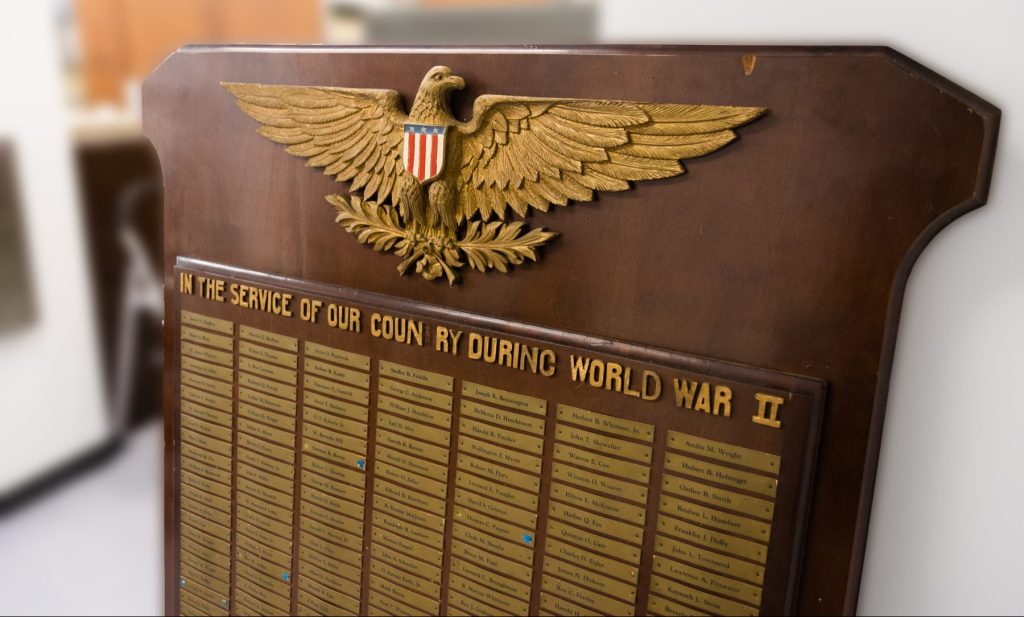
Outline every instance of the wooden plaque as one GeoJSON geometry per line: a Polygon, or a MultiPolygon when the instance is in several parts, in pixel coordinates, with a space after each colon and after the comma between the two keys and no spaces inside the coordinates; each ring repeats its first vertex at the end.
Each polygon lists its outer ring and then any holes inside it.
{"type": "Polygon", "coordinates": [[[903,285],[916,257],[941,227],[985,201],[996,138],[999,110],[891,50],[875,48],[711,48],[643,47],[550,49],[238,48],[187,48],[168,59],[144,85],[144,128],[159,152],[165,187],[166,610],[168,614],[615,614],[852,614],[855,609],[903,285]]]}

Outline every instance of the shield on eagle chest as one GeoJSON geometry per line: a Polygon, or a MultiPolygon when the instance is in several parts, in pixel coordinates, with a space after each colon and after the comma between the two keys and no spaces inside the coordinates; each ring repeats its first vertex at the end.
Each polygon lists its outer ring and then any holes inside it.
{"type": "Polygon", "coordinates": [[[446,136],[449,126],[405,123],[404,127],[403,146],[403,163],[407,172],[417,178],[421,183],[425,183],[437,177],[443,169],[445,150],[446,136]]]}

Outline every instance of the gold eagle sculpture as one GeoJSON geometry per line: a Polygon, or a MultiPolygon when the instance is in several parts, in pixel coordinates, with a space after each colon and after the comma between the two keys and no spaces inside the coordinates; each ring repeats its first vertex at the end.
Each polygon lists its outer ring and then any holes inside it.
{"type": "Polygon", "coordinates": [[[392,251],[404,258],[397,268],[402,275],[412,267],[428,280],[444,275],[451,285],[457,280],[457,270],[467,264],[474,269],[508,271],[511,266],[537,259],[537,249],[558,234],[541,228],[528,230],[522,222],[505,222],[507,209],[524,218],[531,207],[546,212],[550,206],[593,200],[597,191],[625,191],[636,181],[668,178],[685,172],[680,161],[712,153],[735,139],[733,129],[764,114],[765,108],[484,95],[475,100],[472,119],[460,123],[449,110],[449,92],[466,84],[447,67],[437,66],[427,71],[407,115],[398,93],[394,90],[224,83],[244,112],[262,124],[258,133],[285,146],[288,153],[308,158],[307,166],[324,168],[324,173],[350,184],[350,196],[327,196],[337,212],[337,222],[361,241],[380,251],[392,251]]]}

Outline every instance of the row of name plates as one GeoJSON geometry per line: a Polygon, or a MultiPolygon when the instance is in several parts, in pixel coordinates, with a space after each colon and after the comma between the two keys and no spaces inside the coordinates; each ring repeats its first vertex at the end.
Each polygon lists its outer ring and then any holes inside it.
{"type": "Polygon", "coordinates": [[[444,606],[447,615],[529,615],[533,590],[539,586],[537,612],[543,615],[635,615],[652,469],[663,469],[646,612],[656,615],[759,614],[780,457],[670,431],[664,460],[653,461],[654,426],[535,398],[186,311],[182,311],[180,332],[180,611],[182,615],[438,615],[444,606]],[[541,499],[542,461],[550,422],[555,422],[550,480],[541,499]]]}

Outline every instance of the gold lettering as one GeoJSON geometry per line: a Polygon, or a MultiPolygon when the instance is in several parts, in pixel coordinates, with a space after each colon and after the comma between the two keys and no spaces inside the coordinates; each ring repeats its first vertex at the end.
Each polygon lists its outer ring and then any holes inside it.
{"type": "Polygon", "coordinates": [[[180,292],[186,294],[192,295],[194,293],[193,288],[193,275],[189,273],[184,273],[184,272],[180,274],[180,292]]]}
{"type": "Polygon", "coordinates": [[[760,393],[756,393],[755,398],[758,402],[758,414],[752,417],[752,422],[774,428],[781,428],[781,421],[777,419],[779,408],[785,403],[782,397],[760,393]]]}

